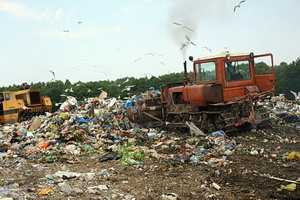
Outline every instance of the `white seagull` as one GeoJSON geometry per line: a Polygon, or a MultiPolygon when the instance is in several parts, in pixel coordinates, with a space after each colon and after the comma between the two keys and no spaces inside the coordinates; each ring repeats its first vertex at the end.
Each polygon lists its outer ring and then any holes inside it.
{"type": "Polygon", "coordinates": [[[135,60],[132,62],[136,62],[142,59],[143,58],[139,58],[135,60]]]}
{"type": "Polygon", "coordinates": [[[186,26],[179,23],[173,22],[174,24],[182,27],[183,28],[185,28],[189,30],[194,32],[195,31],[190,28],[186,26]]]}
{"type": "Polygon", "coordinates": [[[185,36],[187,40],[187,42],[186,43],[182,43],[181,46],[180,50],[181,50],[187,46],[187,45],[191,44],[195,46],[197,45],[191,41],[189,37],[185,35],[185,36]]]}
{"type": "Polygon", "coordinates": [[[185,37],[186,37],[188,41],[187,44],[191,44],[195,46],[197,45],[191,41],[189,37],[185,35],[185,37]]]}
{"type": "Polygon", "coordinates": [[[155,55],[159,56],[163,56],[161,54],[153,53],[147,53],[143,55],[150,55],[155,56],[155,55]]]}
{"type": "Polygon", "coordinates": [[[209,51],[211,52],[209,53],[212,53],[211,49],[206,46],[205,47],[201,47],[203,48],[209,51]]]}
{"type": "Polygon", "coordinates": [[[295,99],[296,100],[300,100],[300,92],[298,92],[298,95],[296,92],[292,91],[289,91],[294,95],[295,99]]]}

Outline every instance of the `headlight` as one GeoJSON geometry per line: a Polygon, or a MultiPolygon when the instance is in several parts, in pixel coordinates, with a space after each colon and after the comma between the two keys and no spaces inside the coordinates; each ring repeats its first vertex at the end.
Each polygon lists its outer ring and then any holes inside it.
{"type": "Polygon", "coordinates": [[[230,54],[227,54],[226,57],[227,60],[231,59],[230,58],[230,54]]]}

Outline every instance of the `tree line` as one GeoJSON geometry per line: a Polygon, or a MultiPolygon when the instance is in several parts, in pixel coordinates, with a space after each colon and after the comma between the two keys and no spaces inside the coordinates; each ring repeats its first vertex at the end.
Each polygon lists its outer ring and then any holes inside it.
{"type": "MultiPolygon", "coordinates": [[[[78,101],[88,97],[98,97],[102,90],[103,91],[107,92],[109,97],[124,98],[139,94],[146,91],[150,87],[158,88],[165,83],[173,83],[180,82],[184,76],[184,72],[180,73],[173,73],[162,75],[157,77],[153,76],[149,78],[147,76],[139,78],[129,77],[122,78],[112,81],[107,80],[103,81],[79,82],[72,83],[68,80],[64,81],[58,80],[50,82],[45,82],[31,83],[29,84],[31,88],[41,89],[41,96],[49,96],[52,100],[53,103],[64,102],[66,98],[65,96],[74,96],[78,101]]],[[[284,61],[275,66],[276,82],[276,94],[284,94],[289,100],[294,98],[290,91],[300,92],[300,58],[288,64],[284,61]]],[[[20,89],[20,85],[13,85],[6,87],[0,87],[0,91],[16,91],[20,89]]],[[[193,73],[191,72],[187,74],[193,81],[193,73]]]]}

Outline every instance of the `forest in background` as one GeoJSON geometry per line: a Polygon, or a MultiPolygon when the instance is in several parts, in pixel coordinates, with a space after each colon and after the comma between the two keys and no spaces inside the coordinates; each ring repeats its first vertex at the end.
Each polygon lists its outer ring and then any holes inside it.
{"type": "MultiPolygon", "coordinates": [[[[86,82],[78,82],[72,83],[68,80],[63,81],[59,80],[49,82],[27,83],[33,88],[41,89],[41,96],[49,96],[52,100],[53,103],[64,102],[66,98],[64,95],[73,96],[79,100],[89,97],[98,97],[102,90],[103,91],[107,92],[109,97],[123,98],[132,96],[146,91],[150,87],[158,88],[165,83],[173,83],[181,81],[184,76],[183,72],[179,73],[173,73],[162,75],[157,77],[153,76],[149,78],[147,76],[140,78],[128,77],[122,78],[112,81],[106,80],[86,82]]],[[[294,97],[290,91],[300,92],[300,58],[290,63],[282,62],[278,65],[275,66],[276,82],[276,94],[285,94],[285,97],[289,99],[294,99],[294,97]]],[[[18,91],[21,85],[12,85],[7,87],[0,87],[0,91],[18,91]]],[[[189,72],[189,77],[192,77],[193,72],[189,72]]]]}

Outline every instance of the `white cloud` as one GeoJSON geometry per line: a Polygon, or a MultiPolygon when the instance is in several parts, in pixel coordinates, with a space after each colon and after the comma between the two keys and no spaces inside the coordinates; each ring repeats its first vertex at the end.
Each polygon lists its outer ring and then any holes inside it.
{"type": "Polygon", "coordinates": [[[54,37],[61,37],[80,38],[89,37],[105,35],[113,33],[122,32],[123,30],[124,29],[120,26],[116,26],[106,29],[82,29],[77,31],[67,30],[70,32],[64,32],[64,30],[51,30],[41,31],[34,34],[41,36],[54,37]]]}
{"type": "Polygon", "coordinates": [[[12,16],[17,17],[28,19],[39,20],[54,20],[59,18],[62,17],[63,12],[61,9],[57,9],[57,10],[53,12],[48,11],[44,11],[42,12],[37,10],[33,8],[30,8],[23,4],[9,0],[0,0],[0,12],[4,12],[7,13],[12,16]]]}

